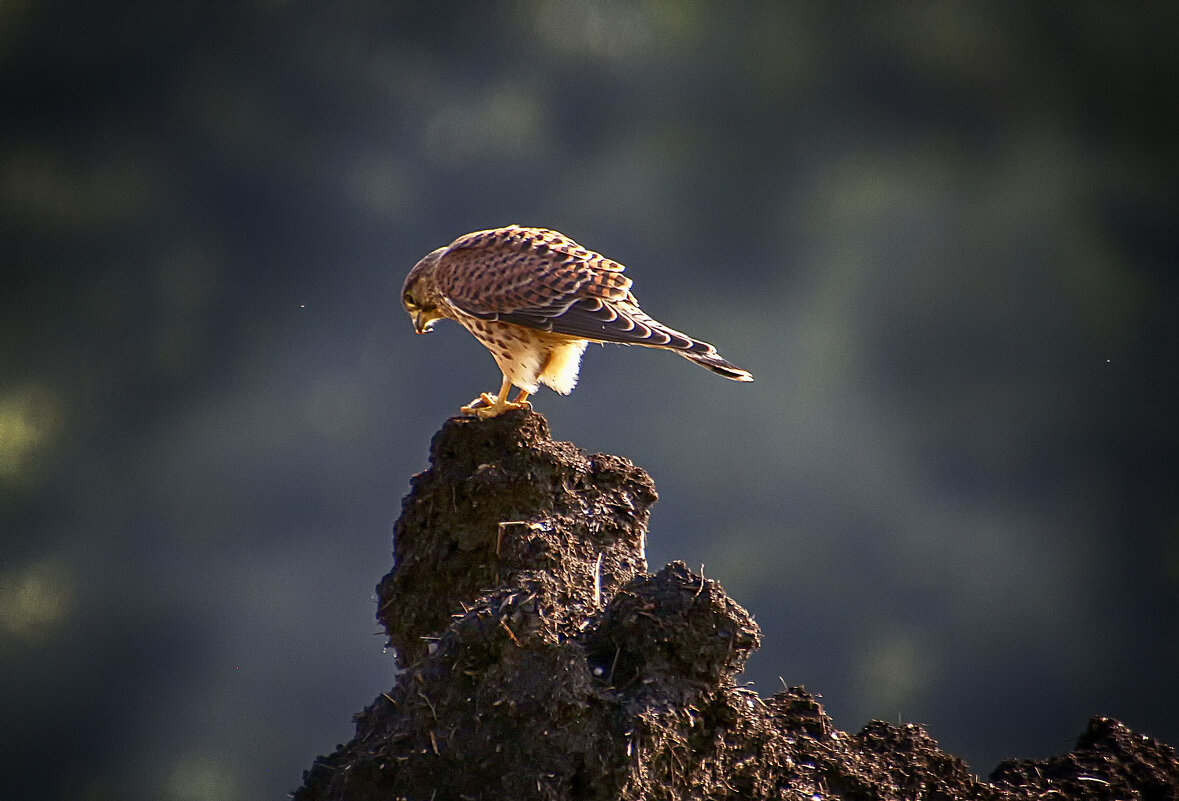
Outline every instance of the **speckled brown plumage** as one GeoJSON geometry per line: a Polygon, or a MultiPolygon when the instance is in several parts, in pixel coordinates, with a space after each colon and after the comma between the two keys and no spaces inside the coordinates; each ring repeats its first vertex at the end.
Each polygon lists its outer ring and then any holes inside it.
{"type": "Polygon", "coordinates": [[[583,247],[562,234],[546,229],[512,226],[467,234],[424,257],[410,272],[403,287],[402,302],[420,334],[430,330],[435,321],[444,317],[458,321],[491,351],[505,378],[498,395],[485,394],[463,409],[464,413],[492,416],[526,404],[526,398],[543,383],[566,395],[576,383],[581,354],[588,342],[608,342],[668,349],[731,380],[752,381],[752,374],[722,359],[713,346],[668,327],[643,313],[630,289],[632,281],[623,274],[624,266],[583,247]],[[513,384],[522,390],[514,403],[505,397],[513,384]]]}

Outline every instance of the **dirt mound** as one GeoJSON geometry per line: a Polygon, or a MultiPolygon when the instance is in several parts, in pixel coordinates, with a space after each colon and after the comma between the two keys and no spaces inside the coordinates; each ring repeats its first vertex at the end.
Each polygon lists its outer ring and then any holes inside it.
{"type": "Polygon", "coordinates": [[[1042,762],[1012,761],[1001,764],[984,783],[917,726],[872,722],[854,736],[837,730],[814,698],[801,688],[789,688],[766,699],[734,682],[760,638],[756,623],[715,583],[674,562],[653,575],[646,572],[644,549],[649,508],[658,497],[647,473],[618,456],[584,454],[570,443],[554,442],[541,415],[516,411],[494,420],[450,419],[432,441],[430,469],[414,477],[394,532],[396,567],[379,583],[379,616],[401,668],[394,687],[357,716],[357,736],[308,770],[295,801],[370,801],[470,799],[901,799],[1110,798],[1179,799],[1179,763],[1172,748],[1133,733],[1115,721],[1095,717],[1070,754],[1042,762]]]}

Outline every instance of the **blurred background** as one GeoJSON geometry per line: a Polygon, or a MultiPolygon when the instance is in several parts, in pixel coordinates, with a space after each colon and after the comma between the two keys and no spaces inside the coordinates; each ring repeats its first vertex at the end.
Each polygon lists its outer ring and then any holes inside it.
{"type": "Polygon", "coordinates": [[[21,0],[0,3],[0,731],[6,799],[218,801],[286,797],[314,758],[353,736],[351,716],[393,683],[393,662],[374,619],[374,585],[391,566],[391,524],[441,422],[500,377],[488,353],[453,323],[417,338],[397,302],[402,277],[420,256],[468,231],[516,223],[552,227],[627,265],[649,314],[700,337],[758,377],[752,386],[726,382],[669,353],[591,347],[575,394],[534,398],[557,438],[634,459],[659,485],[648,550],[653,568],[678,558],[715,579],[761,623],[765,644],[745,676],[764,694],[798,683],[819,694],[839,728],[856,731],[871,718],[920,723],[984,777],[1001,758],[1066,752],[1090,715],[1116,716],[1138,731],[1179,744],[1179,169],[1179,6],[1172,3],[701,3],[676,0],[425,4],[371,0],[109,4],[21,0]]]}

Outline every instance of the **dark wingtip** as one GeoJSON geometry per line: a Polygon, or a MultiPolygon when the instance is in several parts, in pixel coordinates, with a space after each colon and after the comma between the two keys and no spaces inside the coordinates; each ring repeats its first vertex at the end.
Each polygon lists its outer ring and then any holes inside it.
{"type": "Polygon", "coordinates": [[[722,358],[714,351],[707,353],[695,353],[688,351],[679,351],[682,356],[695,363],[711,371],[728,379],[741,382],[751,382],[755,379],[750,372],[735,365],[722,358]]]}

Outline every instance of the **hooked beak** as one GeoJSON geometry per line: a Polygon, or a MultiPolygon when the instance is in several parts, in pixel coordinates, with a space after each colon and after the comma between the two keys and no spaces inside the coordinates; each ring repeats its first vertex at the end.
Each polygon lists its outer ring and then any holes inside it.
{"type": "Polygon", "coordinates": [[[423,334],[431,332],[435,323],[437,322],[437,318],[425,319],[425,313],[420,311],[412,315],[414,327],[417,334],[423,334]]]}

